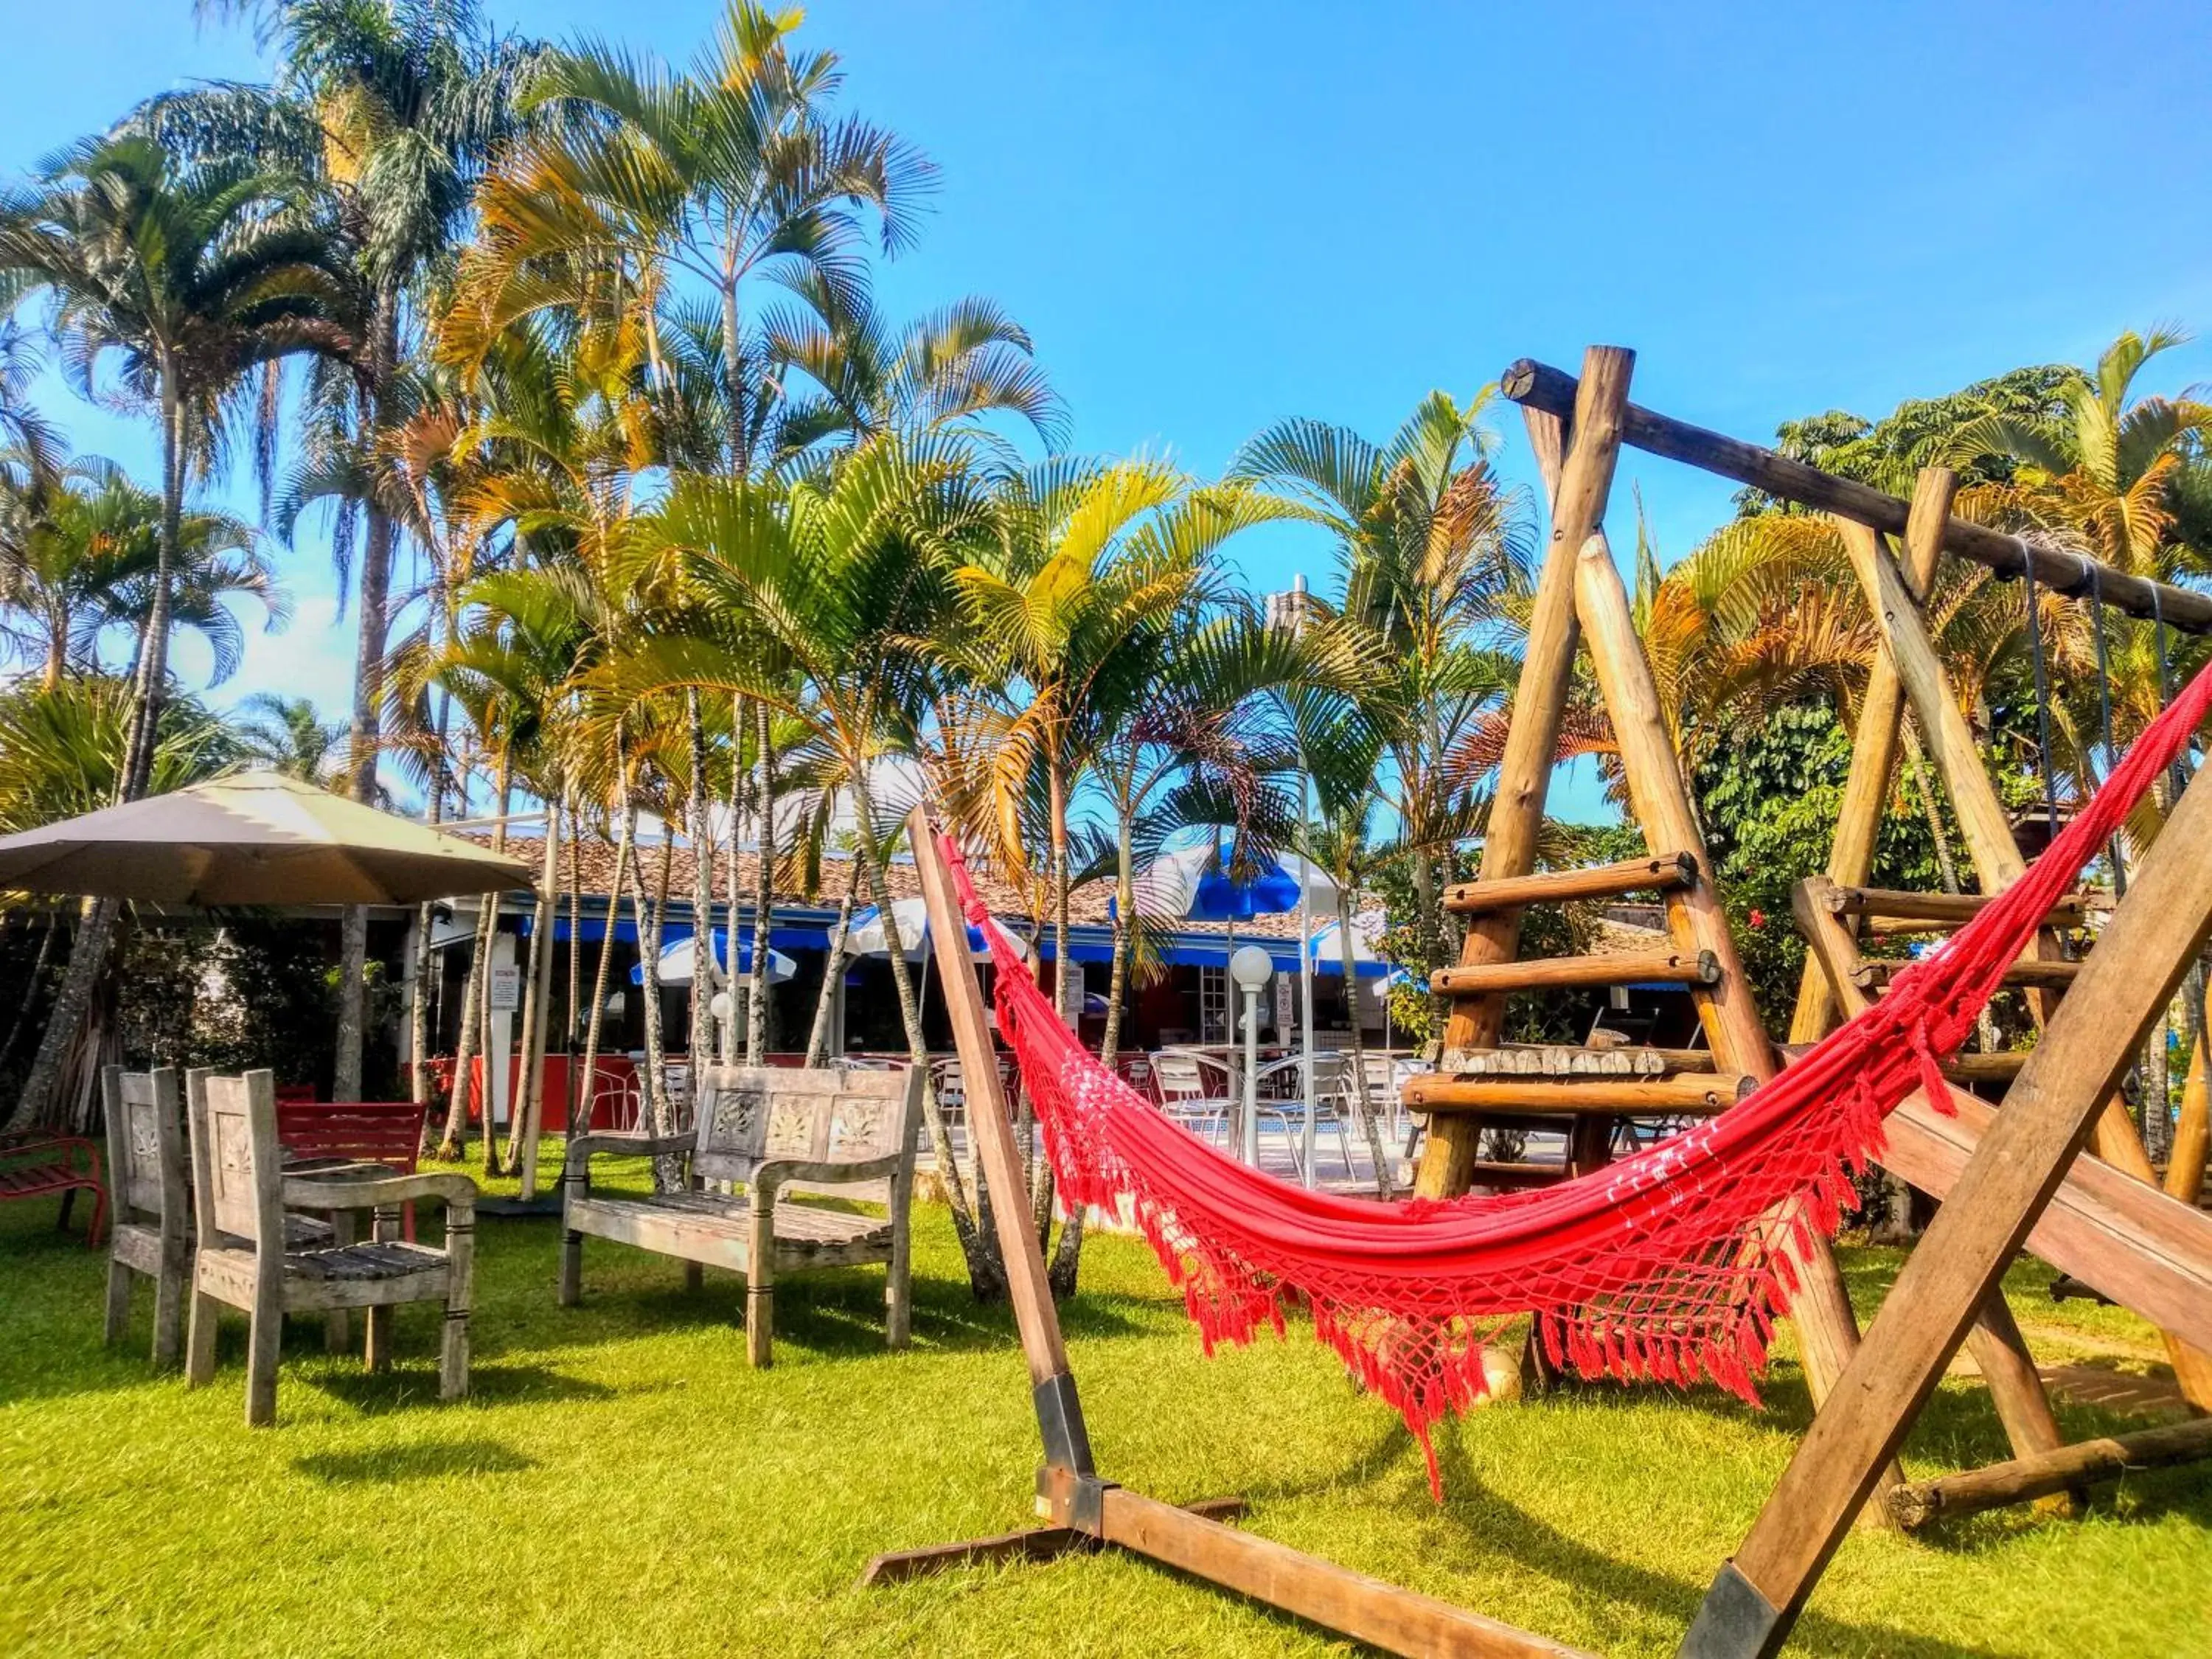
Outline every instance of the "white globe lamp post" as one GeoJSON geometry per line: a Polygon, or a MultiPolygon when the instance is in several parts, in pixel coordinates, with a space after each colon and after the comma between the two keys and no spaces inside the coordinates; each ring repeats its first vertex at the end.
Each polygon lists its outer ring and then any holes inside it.
{"type": "Polygon", "coordinates": [[[1261,990],[1273,975],[1273,964],[1266,949],[1249,944],[1236,950],[1229,963],[1230,975],[1243,993],[1244,1037],[1243,1152],[1244,1161],[1256,1167],[1259,1162],[1259,1151],[1256,1102],[1258,1003],[1261,990]]]}

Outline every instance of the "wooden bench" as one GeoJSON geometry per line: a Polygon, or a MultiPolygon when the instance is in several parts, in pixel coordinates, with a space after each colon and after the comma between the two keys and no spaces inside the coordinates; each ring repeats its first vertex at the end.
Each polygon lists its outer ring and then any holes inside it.
{"type": "Polygon", "coordinates": [[[213,1377],[217,1308],[226,1304],[251,1314],[246,1418],[252,1426],[273,1423],[282,1321],[286,1313],[368,1309],[367,1364],[373,1371],[389,1364],[390,1309],[405,1302],[442,1301],[446,1306],[440,1372],[441,1399],[466,1393],[476,1187],[458,1175],[393,1175],[362,1179],[349,1169],[325,1175],[286,1173],[278,1137],[272,1074],[264,1070],[228,1079],[197,1069],[185,1074],[197,1244],[187,1342],[187,1381],[198,1386],[213,1377]],[[300,1250],[287,1244],[286,1207],[315,1211],[374,1210],[373,1239],[300,1250]],[[399,1206],[427,1198],[447,1204],[445,1247],[437,1250],[396,1237],[399,1206]]]}
{"type": "MultiPolygon", "coordinates": [[[[325,1158],[381,1164],[402,1175],[416,1173],[427,1108],[414,1102],[325,1103],[284,1100],[280,1091],[276,1101],[278,1138],[286,1153],[296,1159],[325,1158]]],[[[415,1209],[410,1203],[403,1208],[403,1237],[411,1242],[416,1238],[415,1209]]]]}
{"type": "Polygon", "coordinates": [[[816,1267],[887,1263],[887,1338],[892,1348],[904,1346],[909,1330],[909,1213],[924,1077],[919,1071],[715,1067],[702,1073],[696,1128],[676,1136],[583,1135],[568,1140],[562,1169],[563,1237],[558,1299],[574,1306],[580,1293],[582,1239],[588,1234],[684,1260],[695,1281],[702,1267],[722,1267],[746,1277],[747,1354],[753,1366],[770,1364],[775,1283],[785,1274],[816,1267]],[[588,1180],[592,1157],[615,1153],[684,1158],[679,1189],[647,1195],[594,1194],[588,1180]],[[881,1217],[796,1203],[778,1196],[785,1184],[848,1185],[884,1180],[890,1182],[888,1213],[881,1217]]]}
{"type": "Polygon", "coordinates": [[[87,1237],[88,1246],[97,1247],[102,1240],[106,1212],[106,1200],[99,1152],[92,1142],[81,1137],[49,1135],[35,1131],[0,1138],[0,1201],[59,1195],[61,1200],[57,1226],[66,1229],[77,1192],[90,1191],[94,1206],[87,1237]]]}

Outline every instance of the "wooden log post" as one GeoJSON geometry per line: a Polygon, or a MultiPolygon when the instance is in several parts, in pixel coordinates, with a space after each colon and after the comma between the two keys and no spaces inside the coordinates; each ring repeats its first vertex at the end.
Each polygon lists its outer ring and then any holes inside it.
{"type": "Polygon", "coordinates": [[[1939,1519],[1955,1517],[2069,1491],[2092,1481],[2113,1480],[2133,1471],[2212,1458],[2212,1418],[2070,1443],[2042,1456],[2021,1458],[1930,1480],[1910,1482],[1889,1493],[1887,1500],[1903,1528],[1912,1531],[1939,1519]]]}
{"type": "MultiPolygon", "coordinates": [[[[1826,872],[1838,887],[1861,887],[1871,877],[1879,834],[1893,781],[1901,735],[1904,693],[1893,662],[1879,652],[1869,672],[1826,872]]],[[[1941,550],[1941,532],[1956,491],[1957,476],[1948,469],[1929,468],[1919,474],[1906,533],[1907,580],[1915,595],[1924,595],[1933,580],[1941,550]]],[[[1808,956],[1790,1025],[1789,1041],[1794,1043],[1815,1042],[1835,1024],[1835,1006],[1818,963],[1808,956]]]]}
{"type": "MultiPolygon", "coordinates": [[[[2037,1455],[2061,1446],[2063,1437],[2032,1356],[1999,1287],[1979,1312],[1967,1340],[1972,1357],[1985,1382],[2009,1443],[2017,1455],[2037,1455]]],[[[1831,1005],[1846,1018],[1856,1018],[1872,1004],[1856,969],[1859,963],[1856,943],[1833,901],[1836,887],[1826,877],[1816,877],[1798,883],[1792,892],[1793,910],[1808,945],[1808,963],[1821,973],[1830,989],[1831,1005]]],[[[2084,1493],[2063,1494],[2045,1506],[2048,1513],[2069,1516],[2076,1512],[2084,1493]]],[[[1900,1483],[1892,1478],[1881,1483],[1886,1492],[1900,1483]]]]}
{"type": "MultiPolygon", "coordinates": [[[[1923,743],[1946,786],[1984,893],[2002,893],[2027,869],[1996,793],[1984,769],[1972,734],[1950,692],[1919,608],[1894,561],[1869,529],[1840,520],[1854,569],[1867,592],[1884,652],[1894,666],[1921,726],[1923,743]]],[[[2091,1147],[2099,1158],[2153,1185],[2157,1177],[2121,1099],[2116,1092],[2105,1101],[2092,1133],[2091,1147]]],[[[2199,1410],[2212,1410],[2212,1358],[2167,1335],[2166,1344],[2183,1395],[2199,1410]]],[[[2039,1020],[2047,1024],[2054,998],[2049,991],[2029,998],[2039,1020]]],[[[2047,932],[2039,936],[2039,954],[2057,956],[2057,942],[2047,932]]]]}
{"type": "MultiPolygon", "coordinates": [[[[1635,817],[1651,851],[1689,850],[1705,878],[1666,894],[1670,932],[1679,950],[1711,953],[1720,969],[1718,981],[1692,989],[1717,1066],[1765,1081],[1776,1075],[1779,1060],[1761,1021],[1719,894],[1710,878],[1711,863],[1633,617],[1626,586],[1602,532],[1586,539],[1577,559],[1577,609],[1616,737],[1635,817]]],[[[1791,1255],[1802,1286],[1791,1306],[1814,1401],[1823,1401],[1856,1346],[1856,1327],[1827,1242],[1816,1237],[1809,1256],[1800,1255],[1790,1236],[1795,1231],[1778,1218],[1771,1243],[1791,1255]]]]}
{"type": "MultiPolygon", "coordinates": [[[[1534,867],[1559,726],[1572,675],[1577,636],[1574,594],[1576,556],[1583,542],[1602,522],[1620,447],[1619,423],[1633,368],[1634,353],[1620,348],[1593,347],[1587,352],[1553,495],[1552,531],[1533,599],[1521,673],[1489,816],[1479,880],[1492,881],[1528,876],[1534,867]]],[[[1428,1197],[1454,1196],[1468,1189],[1482,1136],[1479,1119],[1441,1120],[1431,1127],[1416,1182],[1417,1193],[1428,1197]]],[[[1459,962],[1467,968],[1510,961],[1517,954],[1522,912],[1509,908],[1485,914],[1467,928],[1459,962]]],[[[1445,1024],[1444,1047],[1456,1048],[1495,1047],[1503,1032],[1504,999],[1491,997],[1459,1004],[1445,1024]]],[[[1530,423],[1538,453],[1559,453],[1559,411],[1530,423]]]]}
{"type": "Polygon", "coordinates": [[[967,1092],[967,1116],[981,1177],[987,1182],[1012,1304],[1035,1394],[1048,1462],[1083,1480],[1094,1474],[1090,1448],[1038,1241],[1029,1222],[1028,1186],[1017,1147],[963,915],[927,812],[917,805],[908,818],[909,840],[932,925],[930,933],[967,1092]]]}
{"type": "Polygon", "coordinates": [[[1029,1207],[980,985],[951,876],[926,810],[917,807],[908,822],[949,1012],[968,1085],[968,1118],[983,1178],[1000,1200],[992,1205],[1047,1457],[1038,1477],[1038,1510],[1057,1535],[1013,1547],[1002,1538],[949,1547],[951,1557],[1054,1553],[1082,1539],[1120,1546],[1407,1659],[1588,1659],[1562,1644],[1224,1525],[1211,1516],[1231,1507],[1217,1502],[1204,1513],[1162,1503],[1098,1479],[1029,1207]]]}
{"type": "Polygon", "coordinates": [[[1805,1600],[1975,1317],[2066,1174],[2068,1167],[2212,927],[2212,886],[2202,876],[2212,853],[2212,787],[2185,790],[2072,994],[2066,997],[1918,1249],[1912,1253],[1841,1383],[1800,1446],[1737,1555],[1718,1575],[1680,1651],[1700,1659],[1774,1655],[1781,1647],[1805,1600]]]}

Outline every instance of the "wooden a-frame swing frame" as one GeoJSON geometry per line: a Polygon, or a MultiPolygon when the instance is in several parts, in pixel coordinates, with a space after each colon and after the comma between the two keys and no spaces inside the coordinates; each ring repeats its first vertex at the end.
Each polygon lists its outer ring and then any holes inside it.
{"type": "MultiPolygon", "coordinates": [[[[2033,1231],[2142,1041],[2212,928],[2212,788],[2185,791],[2129,895],[1985,1133],[1971,1138],[1942,1208],[1862,1345],[1832,1272],[1814,1274],[1796,1310],[1820,1414],[1741,1552],[1722,1570],[1682,1647],[1686,1655],[1772,1654],[1869,1496],[1894,1477],[1894,1454],[1951,1355],[1990,1300],[2006,1263],[2033,1231]]],[[[1042,1528],[877,1557],[863,1581],[882,1583],[976,1560],[1037,1558],[1113,1544],[1398,1655],[1566,1655],[1564,1645],[1222,1524],[1235,1500],[1181,1508],[1130,1492],[1099,1477],[1026,1201],[1026,1191],[966,928],[927,811],[917,807],[908,823],[957,1045],[970,1088],[969,1122],[981,1176],[1001,1201],[993,1207],[1045,1453],[1036,1486],[1042,1528]]],[[[1896,498],[1627,404],[1632,353],[1594,347],[1581,380],[1524,360],[1502,378],[1506,396],[1522,404],[1553,497],[1553,522],[1492,815],[1485,876],[1504,879],[1528,874],[1577,642],[1576,599],[1603,612],[1612,561],[1601,527],[1614,462],[1624,441],[1887,533],[1907,534],[1911,509],[1896,498]]],[[[1948,517],[1919,532],[1941,548],[2074,593],[2087,585],[2086,563],[1948,517]]],[[[2212,631],[2212,599],[2113,572],[2103,576],[2103,599],[2191,631],[2212,631]]],[[[1658,715],[1633,693],[1650,675],[1632,634],[1601,627],[1589,641],[1609,704],[1624,685],[1637,739],[1658,715]]],[[[1438,1117],[1422,1190],[1463,1190],[1474,1152],[1438,1117]]],[[[1511,960],[1519,913],[1507,910],[1475,923],[1463,963],[1511,960]]],[[[1455,1030],[1447,1043],[1474,1047],[1480,1037],[1455,1030]]]]}

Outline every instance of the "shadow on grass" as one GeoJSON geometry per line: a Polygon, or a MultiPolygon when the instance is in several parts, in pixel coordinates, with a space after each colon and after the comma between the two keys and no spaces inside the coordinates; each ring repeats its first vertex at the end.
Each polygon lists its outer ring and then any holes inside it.
{"type": "Polygon", "coordinates": [[[292,1468],[299,1474],[327,1484],[387,1484],[416,1480],[516,1473],[536,1466],[537,1462],[501,1442],[482,1438],[434,1442],[358,1452],[310,1454],[295,1460],[292,1468]]]}
{"type": "MultiPolygon", "coordinates": [[[[1486,1488],[1455,1437],[1439,1441],[1437,1452],[1447,1490],[1455,1496],[1443,1511],[1447,1522],[1466,1533],[1480,1547],[1510,1559],[1583,1595],[1628,1603],[1688,1630],[1708,1588],[1615,1559],[1572,1537],[1486,1488]]],[[[1914,1636],[1890,1627],[1843,1620],[1810,1609],[1798,1620],[1791,1639],[1797,1649],[1816,1652],[1881,1653],[1888,1659],[1944,1659],[1961,1654],[2002,1659],[2006,1651],[1914,1636]]]]}
{"type": "Polygon", "coordinates": [[[602,1402],[674,1388],[674,1383],[646,1383],[618,1389],[538,1364],[500,1361],[471,1367],[468,1394],[463,1401],[448,1402],[438,1400],[435,1361],[427,1364],[398,1364],[380,1374],[341,1365],[307,1373],[300,1380],[366,1415],[449,1405],[494,1406],[515,1403],[535,1405],[584,1401],[602,1402]]]}
{"type": "MultiPolygon", "coordinates": [[[[654,1262],[667,1272],[666,1281],[641,1285],[634,1270],[603,1277],[603,1288],[594,1289],[587,1255],[582,1306],[556,1310],[562,1327],[539,1332],[568,1344],[629,1340],[643,1334],[715,1328],[740,1330],[744,1323],[744,1283],[739,1275],[710,1270],[696,1292],[683,1287],[680,1263],[640,1254],[633,1261],[654,1262]]],[[[861,1267],[799,1273],[778,1279],[775,1302],[775,1338],[830,1359],[864,1358],[886,1352],[884,1284],[883,1270],[861,1267]]],[[[916,1278],[911,1286],[911,1333],[916,1346],[948,1353],[1010,1348],[1018,1341],[1008,1303],[978,1304],[964,1280],[916,1278]]],[[[1083,1292],[1059,1305],[1063,1330],[1071,1340],[1089,1342],[1145,1336],[1157,1330],[1158,1304],[1112,1292],[1083,1292]]]]}

